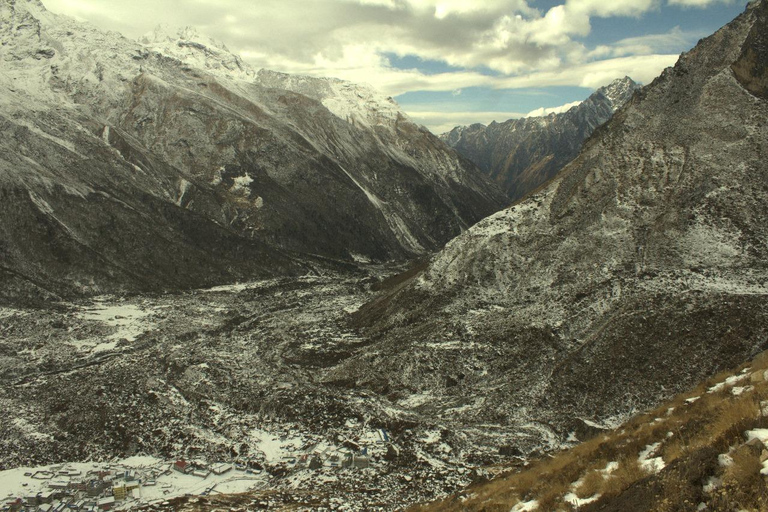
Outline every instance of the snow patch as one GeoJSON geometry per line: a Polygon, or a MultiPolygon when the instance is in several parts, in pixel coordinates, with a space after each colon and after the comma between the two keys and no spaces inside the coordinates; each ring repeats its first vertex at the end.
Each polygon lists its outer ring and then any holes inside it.
{"type": "Polygon", "coordinates": [[[517,503],[509,512],[528,512],[533,511],[538,509],[539,505],[538,500],[532,500],[530,501],[517,503]]]}
{"type": "Polygon", "coordinates": [[[706,483],[703,486],[703,491],[706,493],[711,493],[721,486],[722,480],[719,478],[712,476],[710,476],[706,483]]]}
{"type": "Polygon", "coordinates": [[[749,392],[755,388],[752,386],[734,386],[731,390],[731,394],[735,396],[739,396],[745,392],[749,392]]]}
{"type": "Polygon", "coordinates": [[[398,402],[398,405],[405,408],[413,408],[418,407],[435,399],[434,395],[428,392],[424,393],[419,393],[413,394],[408,397],[403,399],[398,402]]]}
{"type": "Polygon", "coordinates": [[[746,432],[746,436],[748,441],[755,439],[757,439],[763,443],[764,445],[768,446],[768,429],[755,429],[746,432]]]}
{"type": "Polygon", "coordinates": [[[130,341],[135,341],[139,336],[147,331],[151,328],[152,324],[146,321],[146,317],[152,314],[152,310],[146,310],[132,304],[112,305],[108,306],[96,304],[94,307],[86,309],[78,314],[79,317],[86,320],[99,322],[110,327],[116,328],[115,332],[107,337],[108,340],[114,340],[114,343],[107,343],[99,345],[94,349],[109,350],[113,349],[117,341],[123,339],[130,341]]]}
{"type": "Polygon", "coordinates": [[[740,382],[748,378],[750,374],[742,374],[740,375],[736,375],[729,377],[724,381],[716,384],[711,387],[706,391],[709,393],[713,393],[721,391],[727,387],[731,387],[740,382]]]}
{"type": "Polygon", "coordinates": [[[40,441],[53,440],[53,436],[49,434],[42,433],[36,430],[35,427],[24,418],[15,418],[12,420],[12,424],[27,437],[33,439],[40,441]]]}
{"type": "Polygon", "coordinates": [[[231,186],[230,191],[234,194],[242,195],[248,197],[251,195],[251,191],[250,186],[253,182],[253,180],[248,174],[234,178],[232,188],[231,186]]]}
{"type": "Polygon", "coordinates": [[[601,494],[596,494],[591,497],[582,499],[578,497],[575,493],[569,491],[563,498],[565,502],[571,504],[577,508],[594,502],[600,498],[601,494]]]}
{"type": "Polygon", "coordinates": [[[339,165],[339,167],[359,189],[365,194],[368,199],[377,209],[381,210],[385,202],[382,201],[375,195],[362,186],[343,166],[339,165]]]}
{"type": "Polygon", "coordinates": [[[30,122],[20,119],[16,119],[12,121],[18,125],[23,126],[35,134],[50,141],[67,150],[83,158],[86,158],[84,156],[76,151],[75,145],[71,142],[49,134],[30,122]]]}
{"type": "Polygon", "coordinates": [[[659,473],[665,466],[665,464],[662,457],[657,457],[651,458],[650,456],[656,452],[660,446],[660,441],[646,446],[644,450],[639,454],[638,461],[644,469],[652,473],[659,473]]]}
{"type": "Polygon", "coordinates": [[[184,197],[191,187],[191,183],[182,177],[179,181],[179,196],[175,204],[180,207],[182,206],[184,197]]]}
{"type": "Polygon", "coordinates": [[[293,454],[301,447],[304,442],[303,438],[295,437],[279,436],[260,429],[253,429],[250,434],[251,443],[255,448],[263,453],[267,462],[278,462],[282,457],[293,454]]]}
{"type": "Polygon", "coordinates": [[[440,431],[435,430],[425,432],[425,435],[420,441],[425,444],[435,444],[440,441],[442,437],[440,431]]]}

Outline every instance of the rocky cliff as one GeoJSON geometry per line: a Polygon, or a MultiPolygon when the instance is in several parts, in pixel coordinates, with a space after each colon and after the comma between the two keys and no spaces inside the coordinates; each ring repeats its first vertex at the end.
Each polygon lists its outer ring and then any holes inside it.
{"type": "Polygon", "coordinates": [[[377,119],[378,95],[358,105],[355,86],[338,81],[314,79],[316,84],[329,84],[330,92],[321,98],[307,90],[295,92],[263,78],[223,46],[188,29],[173,34],[160,29],[136,42],[48,12],[38,0],[3,0],[0,4],[0,89],[0,119],[4,136],[0,142],[0,193],[3,197],[0,224],[0,255],[5,295],[17,295],[23,290],[36,296],[171,289],[307,271],[318,258],[343,262],[404,259],[433,250],[506,203],[502,193],[468,162],[456,157],[444,144],[408,120],[393,102],[386,100],[387,127],[359,119],[377,119]],[[335,107],[352,104],[358,112],[349,120],[335,107]]]}
{"type": "Polygon", "coordinates": [[[448,244],[418,277],[396,285],[387,295],[360,310],[358,321],[378,340],[369,353],[348,363],[340,372],[357,376],[357,383],[394,393],[398,390],[432,394],[436,415],[449,404],[464,404],[449,415],[459,425],[491,421],[518,426],[521,433],[538,425],[538,438],[584,431],[585,425],[608,425],[723,368],[737,364],[768,344],[768,267],[768,201],[766,153],[768,146],[768,106],[759,86],[766,70],[758,35],[766,33],[766,1],[749,5],[742,15],[700,43],[631,100],[589,139],[579,156],[545,188],[512,207],[491,216],[448,244]]]}
{"type": "Polygon", "coordinates": [[[517,200],[549,180],[579,153],[583,143],[597,127],[606,122],[618,108],[625,104],[640,87],[628,76],[599,89],[583,102],[562,113],[553,113],[546,116],[511,119],[502,123],[494,122],[487,126],[477,124],[466,127],[457,127],[440,137],[461,154],[477,165],[504,189],[512,200],[517,200]]]}

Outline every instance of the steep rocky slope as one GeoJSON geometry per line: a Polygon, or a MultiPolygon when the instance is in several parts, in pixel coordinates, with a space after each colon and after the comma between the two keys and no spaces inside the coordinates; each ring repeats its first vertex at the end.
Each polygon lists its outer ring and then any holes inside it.
{"type": "Polygon", "coordinates": [[[596,422],[605,426],[728,365],[735,365],[768,344],[768,267],[768,201],[766,153],[768,146],[768,103],[754,88],[766,71],[759,38],[766,32],[766,2],[749,5],[742,15],[684,55],[594,134],[578,157],[546,188],[508,209],[491,216],[448,244],[418,277],[398,284],[391,292],[363,308],[357,318],[368,335],[379,338],[369,351],[337,369],[358,384],[380,390],[431,394],[435,414],[448,403],[467,405],[449,413],[456,426],[492,421],[526,429],[534,424],[563,438],[596,422]]]}
{"type": "Polygon", "coordinates": [[[578,154],[584,141],[618,109],[626,103],[640,86],[627,76],[599,89],[583,102],[563,113],[553,113],[546,116],[511,119],[502,123],[494,122],[487,126],[480,124],[458,127],[440,136],[444,141],[477,165],[504,189],[512,200],[519,199],[550,179],[578,154]]]}
{"type": "MultiPolygon", "coordinates": [[[[360,124],[339,116],[332,106],[353,103],[358,88],[334,81],[315,80],[317,85],[334,84],[333,94],[321,102],[310,90],[295,92],[260,82],[257,74],[220,44],[186,30],[170,35],[160,29],[137,43],[48,12],[38,0],[3,0],[0,4],[0,90],[0,118],[4,136],[0,142],[0,190],[3,214],[0,218],[0,254],[4,295],[45,295],[169,289],[306,271],[308,262],[317,257],[341,261],[402,259],[433,250],[506,203],[502,193],[470,164],[458,158],[436,138],[412,123],[389,101],[387,123],[360,124]]],[[[366,115],[379,103],[377,97],[359,109],[366,115]]]]}

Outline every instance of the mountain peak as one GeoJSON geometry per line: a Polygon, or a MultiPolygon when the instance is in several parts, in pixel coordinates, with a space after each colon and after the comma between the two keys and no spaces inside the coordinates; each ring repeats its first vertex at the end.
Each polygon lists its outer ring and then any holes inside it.
{"type": "Polygon", "coordinates": [[[165,23],[160,23],[152,31],[139,38],[139,42],[146,45],[166,43],[170,42],[175,43],[179,41],[198,43],[212,49],[216,49],[225,52],[230,53],[229,49],[222,42],[200,33],[198,29],[194,26],[178,27],[165,23]]]}
{"type": "Polygon", "coordinates": [[[629,100],[634,93],[634,91],[640,88],[640,85],[626,75],[625,77],[616,79],[609,84],[600,88],[596,92],[597,94],[601,94],[610,101],[611,107],[614,112],[629,100]]]}
{"type": "Polygon", "coordinates": [[[183,28],[171,26],[167,24],[160,24],[152,31],[139,38],[138,42],[156,51],[175,58],[187,64],[204,70],[220,77],[243,80],[252,81],[256,75],[255,71],[238,56],[232,53],[222,42],[200,33],[196,27],[188,26],[183,28]]]}
{"type": "Polygon", "coordinates": [[[42,12],[47,12],[47,10],[43,4],[40,0],[3,0],[11,9],[17,10],[25,10],[30,12],[34,14],[42,12]]]}
{"type": "Polygon", "coordinates": [[[368,84],[358,84],[335,78],[322,78],[298,75],[293,75],[266,69],[260,69],[257,75],[258,82],[265,87],[286,89],[318,100],[330,111],[338,117],[347,121],[368,126],[388,126],[400,119],[408,119],[406,115],[392,98],[380,93],[368,84]]]}

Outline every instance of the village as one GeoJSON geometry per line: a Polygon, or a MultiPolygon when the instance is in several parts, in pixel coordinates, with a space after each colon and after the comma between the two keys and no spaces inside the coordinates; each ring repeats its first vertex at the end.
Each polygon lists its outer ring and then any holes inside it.
{"type": "Polygon", "coordinates": [[[116,510],[127,510],[155,505],[168,506],[168,500],[181,496],[207,496],[213,494],[239,493],[266,487],[273,478],[282,478],[301,471],[331,473],[338,471],[364,470],[396,457],[400,451],[391,441],[388,431],[381,429],[368,432],[357,441],[345,440],[340,448],[321,443],[308,446],[306,450],[293,451],[287,448],[249,458],[241,458],[228,462],[209,463],[202,460],[184,460],[166,461],[152,457],[138,456],[111,463],[73,463],[0,471],[0,491],[7,492],[0,505],[0,512],[52,512],[75,511],[94,512],[116,510]]]}

